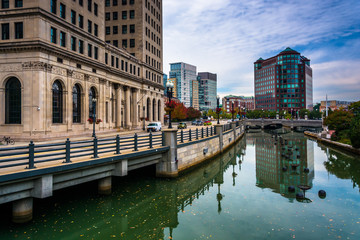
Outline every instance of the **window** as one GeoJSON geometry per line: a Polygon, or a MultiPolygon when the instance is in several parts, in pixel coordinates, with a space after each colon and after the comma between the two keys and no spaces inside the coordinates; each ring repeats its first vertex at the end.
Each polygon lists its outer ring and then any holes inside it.
{"type": "Polygon", "coordinates": [[[83,6],[83,0],[79,0],[79,5],[82,6],[83,6]]]}
{"type": "Polygon", "coordinates": [[[130,0],[129,3],[130,5],[134,5],[134,0],[130,0]]]}
{"type": "Polygon", "coordinates": [[[114,56],[111,56],[111,66],[114,67],[114,56]]]}
{"type": "Polygon", "coordinates": [[[113,26],[113,34],[118,34],[118,26],[113,26]]]}
{"type": "Polygon", "coordinates": [[[6,40],[9,39],[9,23],[3,23],[5,24],[1,24],[2,28],[2,40],[6,40]]]}
{"type": "Polygon", "coordinates": [[[135,11],[134,10],[130,10],[129,13],[130,15],[130,19],[134,19],[135,17],[135,11]]]}
{"type": "Polygon", "coordinates": [[[105,53],[105,64],[108,64],[108,53],[105,53]]]}
{"type": "Polygon", "coordinates": [[[92,45],[90,44],[88,44],[88,57],[92,57],[92,45]]]}
{"type": "Polygon", "coordinates": [[[9,8],[9,0],[2,0],[2,9],[6,9],[9,8]]]}
{"type": "Polygon", "coordinates": [[[51,27],[50,36],[50,38],[51,42],[56,44],[57,42],[57,30],[55,28],[51,27]]]}
{"type": "Polygon", "coordinates": [[[52,13],[56,14],[57,13],[56,10],[57,12],[56,6],[57,8],[57,1],[55,0],[50,0],[50,9],[51,13],[52,13]]]}
{"type": "Polygon", "coordinates": [[[98,47],[94,47],[94,58],[97,59],[98,59],[98,47]]]}
{"type": "Polygon", "coordinates": [[[94,4],[94,15],[97,16],[98,16],[98,6],[95,2],[94,4]]]}
{"type": "Polygon", "coordinates": [[[65,47],[66,47],[66,33],[65,33],[61,31],[60,32],[60,46],[65,47]]]}
{"type": "Polygon", "coordinates": [[[94,98],[95,100],[97,96],[96,95],[96,91],[94,87],[91,87],[89,93],[89,117],[92,118],[96,112],[96,101],[94,105],[93,100],[94,98]]]}
{"type": "Polygon", "coordinates": [[[127,34],[127,25],[122,25],[122,34],[127,34]]]}
{"type": "Polygon", "coordinates": [[[53,83],[52,90],[53,95],[52,98],[52,108],[53,112],[52,113],[52,117],[53,123],[62,123],[63,105],[63,91],[62,86],[59,80],[57,80],[53,83]]]}
{"type": "Polygon", "coordinates": [[[22,39],[23,37],[23,22],[19,22],[15,23],[15,39],[22,39]]]}
{"type": "Polygon", "coordinates": [[[118,5],[118,1],[117,0],[113,0],[113,6],[117,6],[118,5]]]}
{"type": "Polygon", "coordinates": [[[73,105],[72,103],[73,109],[73,123],[80,123],[81,121],[81,90],[79,85],[77,84],[75,84],[73,88],[72,97],[73,95],[73,105]]]}
{"type": "Polygon", "coordinates": [[[66,18],[66,6],[64,4],[60,3],[60,17],[64,19],[66,18]]]}
{"type": "Polygon", "coordinates": [[[110,17],[110,12],[106,12],[105,15],[105,20],[107,21],[111,20],[110,17]]]}
{"type": "Polygon", "coordinates": [[[92,21],[88,20],[88,32],[91,33],[92,33],[92,21]]]}
{"type": "Polygon", "coordinates": [[[116,68],[119,68],[119,58],[116,58],[116,68]]]}
{"type": "Polygon", "coordinates": [[[127,48],[127,39],[123,39],[122,42],[122,46],[123,48],[127,48]]]}
{"type": "Polygon", "coordinates": [[[130,39],[130,48],[134,48],[135,46],[135,39],[130,39]]]}
{"type": "Polygon", "coordinates": [[[90,11],[91,13],[92,9],[92,0],[88,0],[88,11],[90,11]]]}
{"type": "Polygon", "coordinates": [[[118,20],[118,12],[113,12],[113,20],[118,20]]]}
{"type": "Polygon", "coordinates": [[[82,28],[83,28],[84,23],[83,22],[83,16],[79,14],[79,20],[78,18],[79,22],[79,27],[82,28]]]}
{"type": "Polygon", "coordinates": [[[108,25],[105,29],[105,31],[106,35],[110,35],[111,31],[110,33],[110,28],[108,25]]]}
{"type": "Polygon", "coordinates": [[[76,12],[73,10],[71,10],[71,23],[75,25],[76,25],[76,12]]]}
{"type": "Polygon", "coordinates": [[[122,11],[122,19],[127,19],[127,11],[122,11]]]}
{"type": "Polygon", "coordinates": [[[127,0],[122,0],[122,5],[126,5],[127,4],[127,0]]]}
{"type": "Polygon", "coordinates": [[[121,60],[121,70],[124,70],[124,60],[121,60]]]}
{"type": "Polygon", "coordinates": [[[84,42],[81,40],[79,40],[79,53],[83,54],[84,52],[84,42]]]}
{"type": "Polygon", "coordinates": [[[110,5],[110,0],[105,0],[105,7],[109,7],[110,5]]]}
{"type": "Polygon", "coordinates": [[[135,26],[136,25],[132,24],[130,26],[130,33],[135,33],[135,26]]]}
{"type": "Polygon", "coordinates": [[[118,40],[113,40],[113,45],[116,47],[118,47],[118,40]]]}
{"type": "Polygon", "coordinates": [[[76,38],[72,36],[71,39],[71,49],[72,51],[76,51],[76,38]]]}
{"type": "Polygon", "coordinates": [[[16,78],[12,76],[7,82],[5,86],[5,124],[21,124],[21,85],[20,81],[16,78]]]}
{"type": "Polygon", "coordinates": [[[15,0],[15,8],[22,7],[23,7],[23,0],[15,0]]]}
{"type": "Polygon", "coordinates": [[[94,24],[94,35],[97,36],[98,36],[98,25],[96,24],[94,24]]]}

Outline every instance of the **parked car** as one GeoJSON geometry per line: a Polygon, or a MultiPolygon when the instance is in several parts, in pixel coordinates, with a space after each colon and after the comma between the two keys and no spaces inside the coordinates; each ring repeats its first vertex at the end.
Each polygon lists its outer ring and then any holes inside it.
{"type": "Polygon", "coordinates": [[[180,122],[178,125],[178,129],[186,129],[187,128],[187,124],[184,122],[180,122]]]}
{"type": "Polygon", "coordinates": [[[203,126],[203,121],[199,120],[197,120],[195,125],[198,126],[203,126]]]}
{"type": "Polygon", "coordinates": [[[197,125],[197,120],[193,120],[195,121],[192,121],[192,125],[197,125]]]}
{"type": "Polygon", "coordinates": [[[154,131],[154,132],[159,131],[161,131],[161,122],[152,122],[148,124],[146,128],[147,132],[154,131]]]}
{"type": "Polygon", "coordinates": [[[212,125],[212,122],[210,121],[205,121],[204,124],[205,125],[203,126],[212,125]]]}

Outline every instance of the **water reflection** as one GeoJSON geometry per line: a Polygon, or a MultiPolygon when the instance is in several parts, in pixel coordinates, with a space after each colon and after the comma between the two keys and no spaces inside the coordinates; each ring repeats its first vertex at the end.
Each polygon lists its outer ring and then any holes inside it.
{"type": "Polygon", "coordinates": [[[288,132],[281,132],[281,135],[277,135],[273,131],[267,132],[247,133],[247,140],[255,145],[256,163],[256,185],[260,188],[269,188],[274,192],[278,193],[287,198],[292,202],[296,199],[296,193],[302,193],[302,190],[297,186],[307,186],[312,187],[312,182],[314,178],[314,149],[313,142],[306,140],[301,133],[288,132]],[[296,188],[293,190],[288,188],[292,186],[296,188]]]}

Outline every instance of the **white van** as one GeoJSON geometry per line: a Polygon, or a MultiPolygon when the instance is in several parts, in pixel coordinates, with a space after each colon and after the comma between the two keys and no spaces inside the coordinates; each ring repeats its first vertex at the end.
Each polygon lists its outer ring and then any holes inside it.
{"type": "Polygon", "coordinates": [[[161,131],[161,122],[152,122],[148,124],[146,128],[147,132],[154,131],[154,132],[159,131],[161,131]]]}

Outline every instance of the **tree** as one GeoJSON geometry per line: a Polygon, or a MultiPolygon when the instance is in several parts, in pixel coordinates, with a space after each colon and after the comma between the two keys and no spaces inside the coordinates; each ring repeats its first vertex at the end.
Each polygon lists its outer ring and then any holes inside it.
{"type": "Polygon", "coordinates": [[[309,119],[320,119],[322,116],[321,112],[316,110],[314,110],[310,112],[308,116],[309,116],[309,119]]]}
{"type": "Polygon", "coordinates": [[[194,107],[189,107],[187,110],[187,118],[191,120],[194,119],[199,118],[201,116],[201,112],[200,111],[193,108],[194,107]]]}
{"type": "Polygon", "coordinates": [[[352,111],[355,116],[359,116],[360,114],[360,101],[356,101],[358,102],[351,103],[349,106],[349,110],[352,111]]]}
{"type": "Polygon", "coordinates": [[[335,130],[337,135],[339,135],[340,131],[348,129],[350,129],[351,123],[354,116],[352,112],[340,110],[336,110],[330,114],[329,115],[325,120],[324,123],[328,126],[330,130],[335,130]]]}
{"type": "Polygon", "coordinates": [[[313,106],[313,111],[317,111],[320,112],[320,109],[321,103],[318,103],[313,106]]]}
{"type": "Polygon", "coordinates": [[[360,117],[355,117],[352,122],[351,125],[349,136],[351,143],[351,145],[355,148],[360,148],[360,117]]]}
{"type": "Polygon", "coordinates": [[[304,109],[301,109],[299,113],[300,117],[301,118],[305,118],[305,115],[309,116],[310,112],[308,109],[302,108],[304,109]]]}
{"type": "Polygon", "coordinates": [[[186,119],[187,117],[187,108],[183,105],[185,104],[181,103],[179,105],[178,103],[172,113],[172,115],[173,119],[182,120],[186,119]]]}

